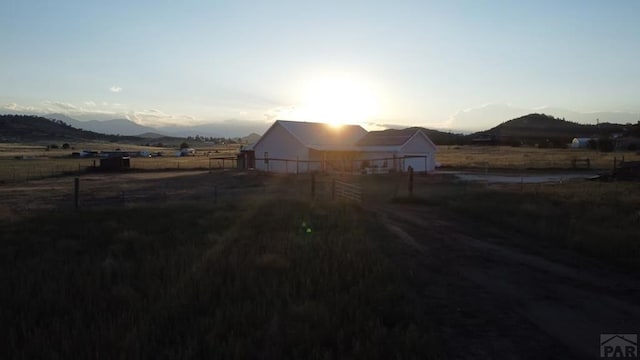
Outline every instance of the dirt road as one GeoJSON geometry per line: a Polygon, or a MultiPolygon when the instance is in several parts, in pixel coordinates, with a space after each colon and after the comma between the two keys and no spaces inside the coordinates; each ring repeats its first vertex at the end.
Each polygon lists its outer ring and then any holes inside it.
{"type": "Polygon", "coordinates": [[[527,248],[511,246],[509,237],[477,232],[467,223],[462,226],[462,219],[439,213],[436,208],[407,205],[392,205],[372,208],[402,244],[395,253],[398,264],[412,279],[431,316],[439,321],[447,352],[453,359],[580,359],[599,358],[600,333],[636,334],[640,332],[640,281],[632,276],[613,272],[596,263],[558,250],[540,249],[531,238],[532,247],[527,248]]]}

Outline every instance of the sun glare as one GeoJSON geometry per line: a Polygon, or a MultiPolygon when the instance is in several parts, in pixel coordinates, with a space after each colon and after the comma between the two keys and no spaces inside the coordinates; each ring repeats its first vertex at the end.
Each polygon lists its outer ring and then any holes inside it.
{"type": "Polygon", "coordinates": [[[372,87],[363,81],[359,81],[351,77],[334,75],[324,75],[308,82],[304,88],[302,94],[301,105],[296,113],[305,120],[323,122],[337,128],[345,124],[356,124],[368,121],[378,112],[378,103],[372,87]]]}

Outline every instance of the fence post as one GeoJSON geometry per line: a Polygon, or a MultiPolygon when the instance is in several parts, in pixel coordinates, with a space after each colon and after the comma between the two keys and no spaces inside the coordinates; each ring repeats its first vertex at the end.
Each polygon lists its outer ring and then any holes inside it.
{"type": "Polygon", "coordinates": [[[411,165],[410,170],[410,189],[409,187],[410,196],[413,196],[414,182],[414,169],[411,165]]]}
{"type": "Polygon", "coordinates": [[[314,198],[315,198],[315,173],[312,173],[311,176],[311,197],[314,198]]]}
{"type": "Polygon", "coordinates": [[[333,179],[332,180],[332,200],[335,200],[336,190],[336,182],[335,178],[333,179]]]}
{"type": "Polygon", "coordinates": [[[78,209],[79,201],[79,179],[77,176],[74,180],[74,205],[76,210],[78,209]]]}

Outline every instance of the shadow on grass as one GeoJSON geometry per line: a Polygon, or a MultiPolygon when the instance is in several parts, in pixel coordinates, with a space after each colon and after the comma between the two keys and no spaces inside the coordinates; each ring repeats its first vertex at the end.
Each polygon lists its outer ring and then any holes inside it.
{"type": "Polygon", "coordinates": [[[387,238],[384,229],[358,208],[325,203],[272,199],[253,203],[219,206],[185,204],[75,212],[39,213],[21,221],[0,223],[3,236],[0,246],[0,315],[8,358],[94,357],[117,358],[360,358],[372,359],[437,357],[439,353],[435,331],[418,308],[412,290],[386,257],[379,244],[387,238]]]}

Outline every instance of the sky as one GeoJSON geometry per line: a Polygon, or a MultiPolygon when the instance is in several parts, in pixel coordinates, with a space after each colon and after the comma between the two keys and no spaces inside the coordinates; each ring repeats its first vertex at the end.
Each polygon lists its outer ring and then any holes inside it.
{"type": "Polygon", "coordinates": [[[640,114],[640,1],[570,1],[313,1],[91,1],[3,0],[0,4],[0,107],[1,111],[60,112],[83,120],[125,117],[144,125],[193,124],[228,121],[268,123],[276,119],[358,123],[370,128],[390,126],[421,126],[445,129],[480,129],[506,120],[488,110],[497,107],[530,110],[560,108],[582,113],[613,112],[640,114]]]}

